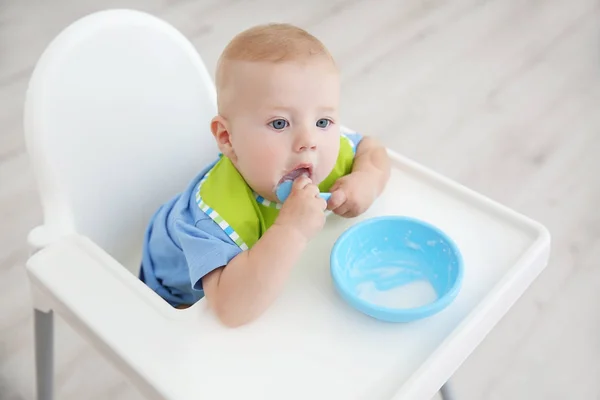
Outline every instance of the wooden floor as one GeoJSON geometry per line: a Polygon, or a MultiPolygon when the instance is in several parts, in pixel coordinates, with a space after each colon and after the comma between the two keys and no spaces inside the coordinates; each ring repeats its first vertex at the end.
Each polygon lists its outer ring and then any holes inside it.
{"type": "MultiPolygon", "coordinates": [[[[212,72],[221,49],[235,33],[253,24],[270,21],[285,21],[300,25],[320,37],[332,51],[343,69],[344,123],[360,131],[380,137],[390,147],[546,224],[554,237],[551,264],[454,376],[460,400],[541,399],[600,400],[600,2],[596,0],[317,0],[300,1],[254,0],[161,1],[157,0],[101,1],[79,0],[0,0],[0,398],[4,400],[32,399],[34,370],[31,302],[24,267],[26,257],[25,238],[27,231],[41,221],[41,210],[25,151],[21,122],[24,93],[33,65],[49,41],[67,24],[88,13],[102,8],[129,7],[148,11],[172,23],[194,42],[212,72]]],[[[142,399],[122,376],[59,320],[57,330],[57,400],[142,399]]]]}

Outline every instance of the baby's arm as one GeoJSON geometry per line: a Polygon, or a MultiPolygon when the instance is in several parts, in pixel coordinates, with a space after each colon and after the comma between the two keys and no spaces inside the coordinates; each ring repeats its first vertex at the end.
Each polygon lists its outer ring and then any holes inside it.
{"type": "Polygon", "coordinates": [[[206,275],[202,281],[206,297],[210,306],[225,325],[232,327],[242,325],[258,317],[275,299],[279,294],[293,266],[299,258],[307,243],[306,239],[297,231],[288,227],[274,224],[256,243],[252,248],[239,254],[229,262],[226,267],[217,269],[206,275]]]}
{"type": "Polygon", "coordinates": [[[204,276],[202,283],[207,300],[210,306],[225,325],[232,327],[243,325],[255,319],[264,312],[280,293],[291,270],[298,260],[306,247],[308,242],[322,227],[325,221],[324,211],[327,203],[318,197],[319,189],[306,177],[296,179],[290,195],[284,204],[276,221],[255,244],[252,248],[237,255],[223,268],[219,268],[204,276]]]}
{"type": "Polygon", "coordinates": [[[379,196],[385,187],[390,175],[390,161],[385,148],[377,140],[372,137],[364,137],[357,147],[352,173],[357,172],[363,172],[368,173],[373,180],[376,196],[379,196]]]}
{"type": "Polygon", "coordinates": [[[385,147],[379,144],[377,140],[371,137],[364,137],[357,146],[356,153],[351,173],[338,179],[331,188],[332,195],[328,203],[328,208],[335,213],[344,217],[354,217],[361,214],[369,208],[374,201],[383,191],[389,179],[391,166],[385,147]]]}

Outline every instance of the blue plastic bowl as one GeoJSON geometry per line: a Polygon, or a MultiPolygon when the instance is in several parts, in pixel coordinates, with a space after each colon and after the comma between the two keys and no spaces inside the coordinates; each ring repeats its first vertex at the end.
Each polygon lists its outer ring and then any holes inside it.
{"type": "Polygon", "coordinates": [[[335,287],[344,300],[358,310],[374,318],[390,322],[407,322],[428,317],[439,312],[450,304],[457,296],[461,288],[463,276],[463,261],[459,250],[452,240],[439,229],[425,222],[410,218],[395,216],[370,218],[351,227],[340,236],[333,247],[330,259],[332,277],[335,287]]]}

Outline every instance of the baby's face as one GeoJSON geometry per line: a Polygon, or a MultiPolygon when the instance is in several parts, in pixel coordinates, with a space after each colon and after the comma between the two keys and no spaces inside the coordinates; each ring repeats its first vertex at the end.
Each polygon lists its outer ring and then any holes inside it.
{"type": "Polygon", "coordinates": [[[234,163],[251,188],[268,200],[277,201],[274,191],[277,185],[284,180],[293,179],[306,173],[316,185],[328,176],[335,164],[338,155],[340,134],[338,113],[340,94],[339,75],[333,66],[325,60],[317,60],[306,64],[294,63],[261,63],[239,62],[231,70],[232,105],[231,111],[227,117],[231,143],[235,154],[234,163]]]}

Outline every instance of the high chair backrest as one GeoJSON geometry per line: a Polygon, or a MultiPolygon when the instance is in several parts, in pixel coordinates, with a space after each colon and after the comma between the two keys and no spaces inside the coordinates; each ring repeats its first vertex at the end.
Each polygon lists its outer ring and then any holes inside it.
{"type": "Polygon", "coordinates": [[[53,236],[60,236],[76,232],[89,237],[120,261],[126,263],[133,254],[139,252],[145,227],[159,205],[184,189],[188,182],[208,163],[216,158],[218,151],[210,130],[210,121],[216,112],[216,96],[212,80],[196,50],[175,28],[148,14],[127,10],[108,10],[84,17],[68,27],[49,45],[36,66],[27,92],[24,121],[27,147],[38,183],[44,214],[44,225],[53,236]]]}

